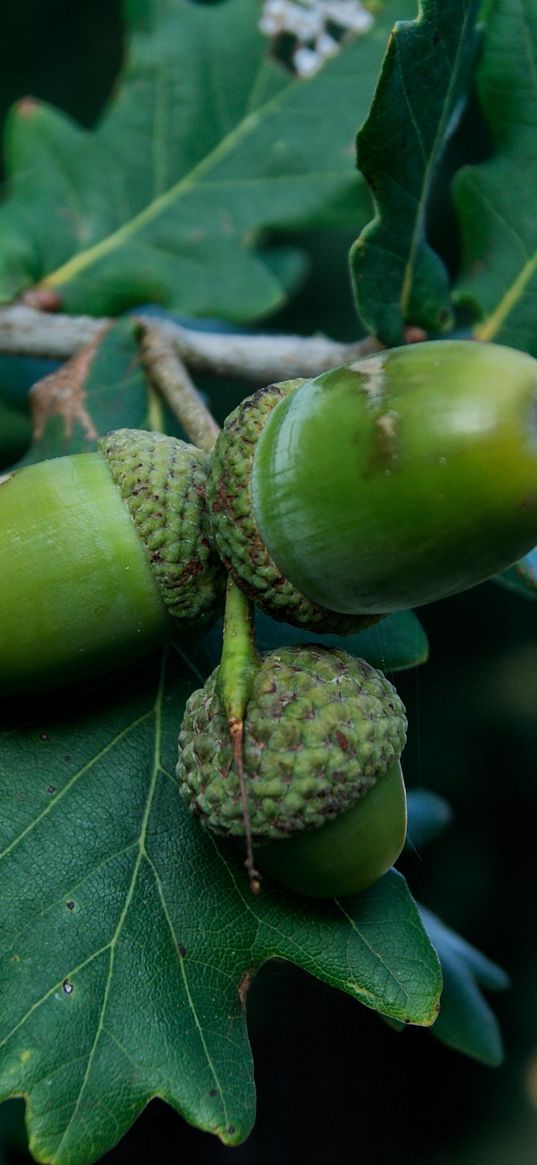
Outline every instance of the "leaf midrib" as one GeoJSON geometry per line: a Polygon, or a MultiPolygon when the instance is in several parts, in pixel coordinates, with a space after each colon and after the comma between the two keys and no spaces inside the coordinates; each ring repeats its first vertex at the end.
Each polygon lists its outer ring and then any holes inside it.
{"type": "Polygon", "coordinates": [[[32,819],[28,824],[0,853],[0,862],[9,856],[24,839],[48,816],[55,811],[63,799],[73,788],[83,776],[87,773],[113,749],[122,739],[130,733],[152,714],[152,710],[142,714],[134,721],[130,723],[120,732],[116,734],[84,765],[73,774],[62,788],[37,816],[32,819]]]}
{"type": "Polygon", "coordinates": [[[55,1156],[59,1161],[63,1146],[77,1117],[85,1090],[90,1077],[95,1057],[104,1028],[104,1023],[113,977],[116,948],[133,898],[141,865],[144,858],[148,858],[145,842],[158,778],[160,771],[160,758],[162,734],[162,707],[166,656],[164,654],[157,694],[153,710],[155,721],[155,733],[152,770],[145,807],[140,828],[138,853],[134,865],[130,885],[112,938],[107,947],[109,951],[109,967],[97,1026],[92,1046],[88,1055],[87,1066],[73,1111],[57,1146],[55,1156]]]}
{"type": "MultiPolygon", "coordinates": [[[[460,63],[467,32],[470,16],[474,10],[470,7],[461,26],[460,34],[456,56],[438,125],[437,132],[428,159],[425,164],[422,186],[421,197],[417,203],[418,208],[402,285],[400,301],[401,314],[405,317],[411,294],[417,253],[421,237],[425,213],[427,196],[431,185],[433,172],[439,150],[439,145],[444,135],[456,81],[458,82],[460,63]]],[[[401,74],[401,82],[403,85],[403,78],[401,74]]]]}
{"type": "MultiPolygon", "coordinates": [[[[179,959],[185,994],[203,1050],[221,1102],[226,1127],[230,1124],[225,1096],[225,1092],[222,1085],[207,1043],[195,1006],[187,976],[184,957],[179,959]]],[[[176,950],[179,942],[167,905],[161,880],[157,870],[151,858],[146,853],[146,858],[154,876],[164,916],[170,931],[176,950]]]]}
{"type": "MultiPolygon", "coordinates": [[[[281,101],[283,97],[296,82],[292,82],[266,102],[264,106],[251,112],[199,162],[185,175],[125,224],[91,247],[78,253],[42,280],[40,286],[53,287],[63,284],[126,243],[142,231],[145,227],[167,211],[174,202],[187,193],[228,155],[232,152],[243,139],[247,138],[281,101]]],[[[311,173],[308,177],[311,182],[311,173]]]]}
{"type": "MultiPolygon", "coordinates": [[[[128,1057],[128,1053],[106,1026],[107,1011],[114,978],[114,966],[118,944],[133,900],[141,867],[144,862],[150,870],[155,880],[164,915],[172,937],[177,945],[173,923],[167,906],[161,881],[146,846],[147,835],[158,781],[162,777],[171,779],[161,763],[162,719],[166,656],[164,655],[157,693],[153,706],[120,733],[90,762],[76,773],[62,792],[63,796],[83,774],[119,740],[144,720],[154,716],[154,741],[152,769],[138,837],[125,849],[138,848],[124,902],[111,938],[68,972],[67,977],[74,980],[79,974],[103,955],[108,955],[108,966],[98,1021],[90,1049],[77,1059],[87,1061],[81,1084],[68,1121],[52,1155],[47,1145],[47,1157],[52,1161],[61,1162],[72,1128],[78,1116],[91,1075],[102,1036],[113,1038],[122,1052],[128,1057]]],[[[222,1106],[226,1127],[229,1122],[224,1090],[206,1040],[190,988],[183,959],[180,961],[185,994],[208,1066],[215,1083],[222,1106]]],[[[62,978],[53,984],[45,994],[40,996],[14,1025],[1,1042],[0,1047],[6,1047],[16,1032],[22,1029],[34,1013],[61,988],[66,976],[62,973],[62,978]]],[[[39,817],[39,821],[50,812],[54,802],[39,817]]],[[[15,844],[27,834],[27,829],[11,844],[15,844]]]]}

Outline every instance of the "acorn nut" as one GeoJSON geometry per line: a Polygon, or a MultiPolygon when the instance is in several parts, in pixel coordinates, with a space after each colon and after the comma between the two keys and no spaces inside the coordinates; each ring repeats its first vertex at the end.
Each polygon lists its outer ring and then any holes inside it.
{"type": "MultiPolygon", "coordinates": [[[[406,824],[406,804],[399,760],[405,742],[406,724],[404,708],[394,688],[379,671],[343,651],[314,646],[296,646],[268,653],[256,671],[244,721],[243,767],[256,865],[300,893],[324,897],[357,892],[378,879],[393,864],[403,847],[406,824]]],[[[245,838],[245,826],[239,783],[227,721],[218,688],[218,668],[188,700],[180,734],[177,773],[181,795],[195,816],[209,829],[224,837],[245,838]]]]}
{"type": "Polygon", "coordinates": [[[340,632],[353,626],[352,620],[412,607],[458,592],[502,571],[537,543],[537,362],[527,354],[492,344],[453,340],[424,343],[383,351],[312,379],[267,387],[243,402],[227,420],[212,455],[208,492],[215,546],[240,587],[272,616],[325,631],[331,611],[340,632]]]}
{"type": "Polygon", "coordinates": [[[32,465],[7,475],[0,484],[0,692],[4,695],[59,686],[113,670],[137,660],[198,621],[211,618],[223,597],[224,573],[208,542],[205,492],[208,455],[182,441],[159,433],[122,429],[100,439],[97,452],[68,456],[32,465]]]}

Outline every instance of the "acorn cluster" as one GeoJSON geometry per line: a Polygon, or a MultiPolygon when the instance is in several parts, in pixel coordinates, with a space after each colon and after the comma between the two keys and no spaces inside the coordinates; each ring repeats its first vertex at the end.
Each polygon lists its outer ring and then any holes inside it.
{"type": "MultiPolygon", "coordinates": [[[[537,362],[527,355],[494,345],[448,341],[385,351],[317,377],[271,385],[248,397],[228,418],[211,455],[166,435],[119,429],[100,440],[97,451],[30,466],[0,478],[0,693],[62,686],[130,663],[164,643],[199,628],[222,611],[226,578],[273,617],[313,631],[346,634],[390,613],[456,593],[505,569],[537,544],[537,362]]],[[[254,843],[262,867],[303,893],[352,893],[379,877],[400,851],[404,839],[405,805],[399,762],[405,734],[404,709],[389,682],[363,662],[341,652],[312,646],[279,651],[256,663],[251,689],[242,712],[239,754],[217,671],[188,703],[181,733],[177,774],[182,795],[207,829],[254,843]]]]}
{"type": "Polygon", "coordinates": [[[393,686],[375,668],[343,651],[311,645],[290,647],[271,652],[258,661],[245,709],[239,761],[232,741],[219,667],[188,700],[180,733],[177,772],[180,793],[191,812],[213,833],[254,846],[251,863],[246,859],[253,888],[257,891],[259,875],[253,864],[298,893],[322,897],[345,895],[361,891],[384,874],[401,853],[406,831],[406,801],[399,760],[405,742],[406,720],[403,706],[393,686]]]}

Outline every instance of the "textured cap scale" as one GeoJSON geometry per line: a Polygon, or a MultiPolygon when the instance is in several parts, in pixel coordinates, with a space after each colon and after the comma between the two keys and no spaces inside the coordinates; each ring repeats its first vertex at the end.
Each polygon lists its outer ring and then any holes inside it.
{"type": "Polygon", "coordinates": [[[338,614],[312,601],[299,591],[282,573],[263,542],[256,521],[251,491],[253,461],[257,442],[267,418],[276,405],[304,382],[299,378],[265,387],[247,398],[228,416],[211,455],[207,496],[211,519],[211,530],[218,553],[240,588],[259,606],[275,618],[319,633],[330,632],[345,635],[377,621],[377,616],[338,614]]]}
{"type": "MultiPolygon", "coordinates": [[[[263,660],[255,677],[244,725],[243,760],[252,832],[254,843],[288,837],[306,829],[315,829],[344,811],[367,792],[400,755],[405,743],[406,723],[404,708],[393,686],[372,666],[342,651],[313,646],[297,646],[270,653],[263,660]]],[[[216,670],[201,690],[195,691],[188,701],[179,740],[179,762],[177,768],[180,792],[194,814],[210,829],[224,835],[245,836],[238,777],[234,767],[228,726],[218,690],[216,670]]]]}
{"type": "Polygon", "coordinates": [[[115,483],[126,505],[147,553],[156,583],[170,615],[184,623],[211,614],[223,595],[225,576],[217,557],[212,551],[207,534],[206,488],[208,456],[197,448],[178,439],[154,432],[120,429],[106,435],[98,443],[99,452],[106,458],[115,483]]]}

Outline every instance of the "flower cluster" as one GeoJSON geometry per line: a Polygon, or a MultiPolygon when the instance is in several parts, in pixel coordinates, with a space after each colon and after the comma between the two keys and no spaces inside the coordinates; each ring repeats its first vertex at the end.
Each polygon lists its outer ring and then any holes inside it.
{"type": "Polygon", "coordinates": [[[366,32],[373,22],[373,16],[359,0],[263,0],[260,30],[271,38],[275,39],[285,34],[293,39],[292,63],[297,74],[302,77],[312,76],[327,60],[338,52],[343,41],[366,32]]]}

